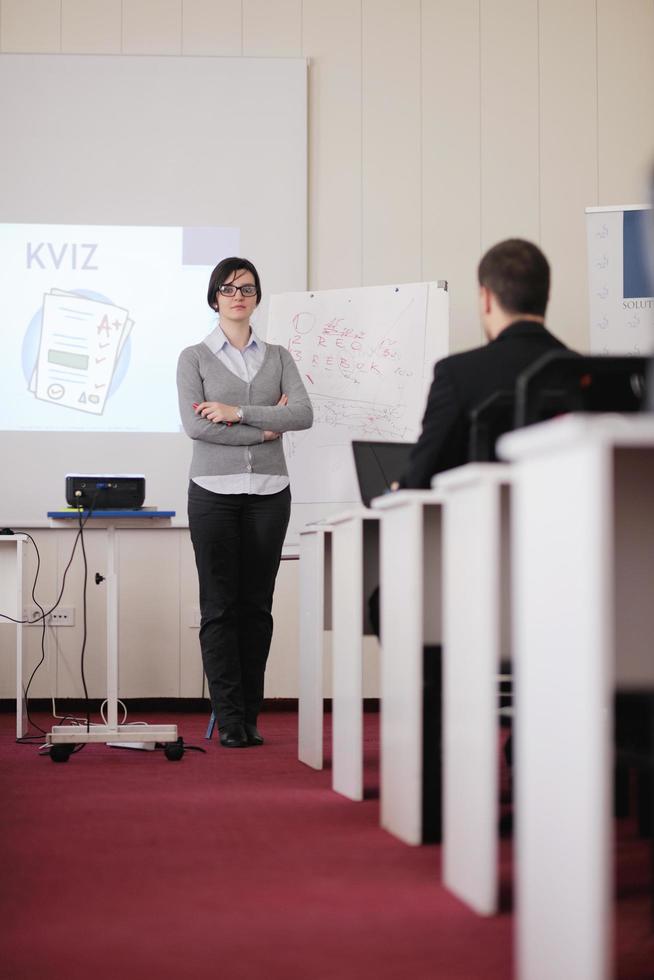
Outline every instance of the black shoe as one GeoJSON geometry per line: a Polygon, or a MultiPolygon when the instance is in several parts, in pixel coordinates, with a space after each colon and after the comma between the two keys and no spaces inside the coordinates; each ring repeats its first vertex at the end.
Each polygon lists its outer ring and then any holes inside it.
{"type": "Polygon", "coordinates": [[[220,743],[223,747],[232,748],[240,748],[249,746],[248,740],[243,724],[231,724],[219,729],[219,737],[220,743]]]}
{"type": "Polygon", "coordinates": [[[247,739],[247,744],[250,746],[259,746],[264,744],[264,739],[254,724],[246,724],[244,726],[247,739]]]}

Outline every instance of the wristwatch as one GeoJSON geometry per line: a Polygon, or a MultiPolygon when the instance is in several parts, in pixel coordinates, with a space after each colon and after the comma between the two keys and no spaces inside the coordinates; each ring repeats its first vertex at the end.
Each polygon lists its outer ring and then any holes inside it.
{"type": "Polygon", "coordinates": [[[238,421],[241,422],[243,421],[243,412],[241,408],[240,407],[236,407],[236,409],[235,409],[238,421]]]}

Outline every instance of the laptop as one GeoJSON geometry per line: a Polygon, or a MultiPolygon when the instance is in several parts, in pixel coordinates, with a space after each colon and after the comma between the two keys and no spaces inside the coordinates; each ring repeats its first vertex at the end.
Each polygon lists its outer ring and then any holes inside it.
{"type": "Polygon", "coordinates": [[[365,506],[369,507],[372,499],[390,491],[391,484],[402,476],[407,469],[410,453],[415,443],[409,442],[385,442],[352,440],[352,448],[361,498],[365,506]]]}

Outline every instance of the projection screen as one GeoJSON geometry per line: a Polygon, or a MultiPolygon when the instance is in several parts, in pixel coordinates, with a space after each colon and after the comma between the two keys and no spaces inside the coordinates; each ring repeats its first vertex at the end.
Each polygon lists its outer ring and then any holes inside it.
{"type": "Polygon", "coordinates": [[[0,187],[0,314],[2,325],[0,368],[0,447],[3,457],[2,520],[15,525],[43,521],[46,511],[62,505],[65,472],[145,473],[148,504],[184,512],[190,442],[180,430],[175,387],[176,360],[180,349],[205,337],[216,321],[205,301],[209,271],[224,255],[240,254],[256,262],[265,294],[254,325],[265,336],[268,295],[306,288],[307,195],[306,62],[302,59],[1,55],[0,60],[0,123],[4,146],[0,187]]]}

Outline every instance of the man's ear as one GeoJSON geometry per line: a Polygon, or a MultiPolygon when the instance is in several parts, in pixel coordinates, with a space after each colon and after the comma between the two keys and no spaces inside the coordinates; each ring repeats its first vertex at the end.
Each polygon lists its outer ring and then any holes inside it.
{"type": "Polygon", "coordinates": [[[480,305],[482,314],[486,315],[490,314],[492,305],[492,294],[490,289],[486,286],[480,285],[480,289],[479,293],[480,299],[480,305]]]}

